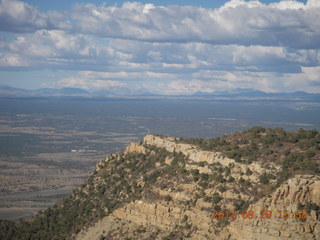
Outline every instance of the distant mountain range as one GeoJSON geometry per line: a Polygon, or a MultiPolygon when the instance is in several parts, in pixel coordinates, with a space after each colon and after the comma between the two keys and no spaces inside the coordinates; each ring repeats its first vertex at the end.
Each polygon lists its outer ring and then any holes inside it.
{"type": "Polygon", "coordinates": [[[60,97],[79,98],[88,99],[119,98],[160,98],[178,98],[201,99],[224,100],[279,100],[302,101],[320,101],[320,94],[314,94],[300,91],[289,93],[282,92],[280,93],[268,93],[252,89],[237,89],[230,91],[224,91],[212,93],[201,92],[197,92],[191,95],[160,95],[151,93],[145,89],[141,89],[127,93],[120,93],[109,91],[100,91],[90,92],[86,90],[78,88],[72,88],[68,87],[64,88],[44,88],[32,90],[29,89],[17,88],[6,85],[0,85],[0,98],[43,98],[60,97]]]}
{"type": "Polygon", "coordinates": [[[11,86],[5,85],[0,85],[0,98],[17,98],[40,97],[65,97],[100,98],[111,97],[146,96],[158,96],[153,94],[142,88],[132,92],[124,92],[120,93],[115,91],[106,91],[108,90],[90,92],[86,90],[79,88],[73,88],[69,87],[61,88],[44,88],[29,90],[31,89],[16,88],[11,86]]]}
{"type": "Polygon", "coordinates": [[[86,96],[90,96],[90,93],[85,90],[77,88],[63,88],[59,89],[55,88],[44,88],[32,90],[27,89],[17,88],[6,85],[4,86],[0,86],[0,96],[3,97],[42,97],[63,96],[81,96],[85,97],[86,96]]]}

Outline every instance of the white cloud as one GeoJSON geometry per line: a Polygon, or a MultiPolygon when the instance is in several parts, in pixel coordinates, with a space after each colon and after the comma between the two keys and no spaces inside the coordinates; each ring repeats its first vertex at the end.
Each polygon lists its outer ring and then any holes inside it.
{"type": "Polygon", "coordinates": [[[26,59],[22,59],[24,58],[18,54],[14,53],[1,53],[0,51],[0,68],[3,67],[10,67],[8,68],[15,67],[27,67],[28,65],[28,63],[26,59]]]}
{"type": "Polygon", "coordinates": [[[143,64],[147,63],[149,65],[140,67],[147,68],[160,71],[188,71],[191,69],[227,69],[231,70],[238,69],[254,69],[257,71],[296,72],[299,66],[317,66],[320,62],[318,50],[294,50],[283,47],[261,46],[222,45],[214,45],[203,43],[143,43],[135,41],[121,40],[119,48],[116,44],[116,40],[112,40],[109,46],[119,51],[132,53],[129,61],[143,64]]]}
{"type": "Polygon", "coordinates": [[[284,10],[294,10],[305,9],[308,7],[303,3],[299,2],[290,0],[282,0],[282,1],[275,3],[271,3],[270,6],[277,9],[284,10]]]}
{"type": "Polygon", "coordinates": [[[117,38],[158,42],[205,42],[213,44],[232,44],[278,46],[286,46],[296,48],[308,48],[320,45],[318,40],[320,36],[319,20],[320,14],[320,6],[314,1],[310,1],[306,4],[294,1],[283,1],[266,5],[256,1],[250,1],[234,0],[227,3],[219,9],[206,9],[189,6],[170,6],[164,7],[138,3],[136,2],[124,3],[122,7],[115,7],[97,6],[89,4],[85,5],[79,5],[75,8],[73,17],[77,22],[79,30],[83,32],[110,38],[117,38]]]}
{"type": "Polygon", "coordinates": [[[87,79],[80,77],[69,77],[71,78],[67,78],[60,80],[57,84],[57,86],[62,87],[73,87],[85,89],[90,90],[100,91],[103,90],[110,90],[114,91],[128,87],[125,83],[116,81],[108,80],[99,80],[87,79]]]}
{"type": "Polygon", "coordinates": [[[89,79],[93,79],[97,78],[104,79],[119,79],[128,78],[129,74],[130,73],[124,72],[102,72],[86,71],[82,71],[81,73],[81,77],[82,76],[89,79]]]}
{"type": "Polygon", "coordinates": [[[124,56],[121,56],[121,52],[115,50],[98,42],[93,38],[89,36],[81,34],[71,34],[61,30],[39,30],[33,33],[21,34],[13,41],[7,41],[0,46],[0,51],[4,54],[13,54],[22,58],[28,63],[22,66],[28,65],[32,68],[37,67],[45,67],[53,69],[61,68],[68,69],[92,69],[105,68],[108,64],[115,65],[117,64],[117,60],[125,59],[124,56]]]}
{"type": "MultiPolygon", "coordinates": [[[[38,11],[35,7],[23,2],[15,0],[1,0],[0,5],[0,31],[17,32],[32,32],[38,29],[51,29],[54,27],[49,17],[45,14],[38,11]]],[[[52,18],[54,15],[52,12],[52,18]]]]}
{"type": "Polygon", "coordinates": [[[302,71],[306,76],[308,80],[316,82],[319,84],[320,84],[320,68],[319,66],[317,67],[302,67],[302,71]]]}
{"type": "Polygon", "coordinates": [[[114,38],[156,42],[200,42],[225,45],[230,44],[276,46],[282,46],[294,48],[319,48],[320,28],[320,5],[318,0],[309,0],[306,4],[296,1],[282,1],[268,5],[257,1],[231,0],[218,9],[207,9],[190,6],[156,6],[152,4],[144,4],[136,2],[126,2],[120,7],[102,5],[98,6],[91,4],[77,4],[69,17],[65,13],[57,12],[42,13],[33,6],[17,0],[1,0],[0,11],[0,30],[12,32],[31,32],[41,29],[50,30],[54,29],[67,30],[78,33],[90,34],[107,38],[114,38]]]}
{"type": "Polygon", "coordinates": [[[307,7],[310,8],[319,8],[320,6],[320,2],[317,0],[308,0],[307,3],[307,7]]]}
{"type": "Polygon", "coordinates": [[[179,79],[165,82],[158,83],[153,85],[150,84],[144,85],[145,88],[156,93],[177,94],[193,94],[197,92],[203,92],[210,93],[218,91],[232,90],[239,88],[249,88],[267,92],[284,92],[305,91],[315,93],[320,93],[320,77],[319,79],[320,67],[315,68],[304,68],[302,73],[292,73],[280,74],[269,72],[269,73],[237,71],[232,72],[222,71],[203,71],[193,74],[191,79],[183,80],[179,79]],[[206,78],[206,80],[200,80],[206,78]]]}
{"type": "Polygon", "coordinates": [[[146,71],[146,72],[141,71],[137,72],[123,72],[125,71],[117,72],[105,72],[85,71],[81,71],[80,73],[82,77],[84,77],[88,79],[93,79],[114,80],[114,79],[130,81],[135,80],[142,80],[159,79],[161,80],[166,79],[170,79],[174,78],[177,74],[162,73],[146,71]]]}
{"type": "Polygon", "coordinates": [[[62,12],[41,12],[33,6],[17,0],[0,0],[0,32],[15,32],[10,36],[6,35],[0,36],[0,70],[30,69],[69,70],[79,72],[77,76],[71,76],[58,82],[59,86],[79,87],[91,89],[138,89],[142,86],[152,92],[173,94],[178,93],[211,92],[224,89],[243,88],[253,88],[265,91],[292,91],[301,90],[319,92],[320,38],[320,0],[309,0],[306,4],[295,1],[283,1],[267,4],[256,1],[233,0],[218,9],[207,9],[190,6],[159,6],[134,2],[126,2],[120,7],[103,5],[77,4],[68,16],[62,12]]]}
{"type": "MultiPolygon", "coordinates": [[[[254,88],[266,91],[273,91],[291,89],[284,83],[289,81],[288,77],[278,77],[287,72],[299,72],[300,68],[309,69],[319,67],[320,55],[319,50],[295,50],[282,47],[260,46],[220,45],[215,46],[207,43],[152,43],[127,40],[121,40],[117,45],[117,40],[109,39],[108,45],[101,44],[94,38],[80,34],[69,34],[60,30],[40,30],[32,34],[25,34],[19,37],[13,42],[0,46],[4,49],[9,48],[8,54],[14,53],[15,58],[0,63],[4,67],[12,67],[23,66],[36,67],[43,66],[54,69],[67,69],[81,71],[79,77],[69,78],[62,86],[76,86],[88,89],[103,86],[105,80],[107,87],[111,82],[106,81],[127,82],[133,82],[129,87],[137,88],[146,83],[146,88],[150,91],[160,93],[193,93],[198,91],[211,92],[224,89],[243,88],[254,88]]],[[[311,80],[307,84],[314,84],[311,80]]]]}

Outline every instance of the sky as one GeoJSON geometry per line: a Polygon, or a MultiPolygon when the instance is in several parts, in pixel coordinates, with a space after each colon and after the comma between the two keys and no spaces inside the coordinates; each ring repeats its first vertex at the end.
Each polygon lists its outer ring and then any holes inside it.
{"type": "Polygon", "coordinates": [[[171,95],[182,94],[193,94],[199,92],[211,93],[225,91],[234,91],[240,88],[248,88],[268,92],[284,92],[305,91],[311,93],[320,93],[320,0],[293,1],[265,0],[256,1],[234,0],[201,0],[197,1],[185,0],[175,1],[157,0],[130,2],[126,1],[80,0],[49,1],[39,0],[0,0],[0,84],[29,89],[74,87],[92,91],[109,91],[122,94],[142,93],[146,92],[171,95]]]}

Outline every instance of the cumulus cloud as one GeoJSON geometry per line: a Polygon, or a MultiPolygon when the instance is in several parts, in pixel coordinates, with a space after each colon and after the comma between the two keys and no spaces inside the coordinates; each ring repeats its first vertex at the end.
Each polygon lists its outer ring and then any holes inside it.
{"type": "Polygon", "coordinates": [[[18,0],[0,0],[0,31],[7,33],[0,37],[0,70],[32,70],[37,69],[64,70],[79,74],[57,81],[58,86],[71,87],[79,87],[87,89],[104,89],[117,91],[144,88],[152,92],[171,94],[191,94],[199,91],[208,92],[238,88],[253,88],[265,91],[290,91],[303,90],[312,92],[319,91],[320,40],[320,0],[309,0],[305,3],[290,0],[264,4],[258,1],[231,0],[218,9],[208,9],[191,6],[159,6],[134,2],[126,2],[121,7],[105,5],[76,4],[68,16],[65,12],[41,12],[35,7],[18,0]]]}
{"type": "Polygon", "coordinates": [[[118,41],[110,39],[107,46],[102,44],[92,37],[81,34],[69,34],[60,30],[40,30],[33,34],[25,34],[19,37],[13,42],[2,45],[2,49],[7,49],[7,56],[4,55],[0,64],[4,67],[26,67],[33,68],[38,66],[54,69],[80,70],[79,76],[68,78],[61,82],[59,86],[69,86],[90,89],[106,88],[115,81],[120,83],[131,82],[130,88],[137,89],[142,86],[150,92],[172,94],[191,94],[199,91],[204,92],[212,92],[224,89],[245,88],[254,88],[265,91],[274,91],[291,89],[289,76],[301,80],[304,84],[295,84],[294,90],[311,89],[305,87],[320,81],[318,78],[306,81],[304,78],[308,71],[309,76],[314,76],[319,72],[310,70],[319,67],[320,55],[319,50],[292,50],[282,47],[225,45],[213,45],[205,43],[154,43],[125,40],[118,41]]]}
{"type": "Polygon", "coordinates": [[[231,0],[218,9],[207,9],[191,6],[156,6],[152,4],[144,4],[136,2],[126,2],[120,7],[102,5],[98,6],[91,4],[76,4],[70,17],[60,12],[53,12],[43,13],[33,6],[17,0],[1,0],[0,11],[0,30],[12,32],[31,32],[41,29],[53,29],[68,30],[79,33],[90,34],[106,38],[128,39],[141,41],[160,42],[199,42],[224,45],[229,44],[245,45],[282,46],[294,48],[320,48],[320,26],[320,5],[318,0],[309,0],[306,4],[292,0],[288,1],[281,1],[276,3],[264,4],[257,1],[231,0]]]}
{"type": "Polygon", "coordinates": [[[83,32],[110,38],[118,38],[157,42],[204,42],[212,44],[230,44],[253,45],[276,46],[286,46],[294,48],[310,48],[319,47],[320,43],[318,40],[320,36],[320,8],[318,3],[313,0],[309,1],[305,4],[294,1],[283,1],[267,5],[256,1],[233,0],[218,9],[207,9],[190,6],[157,6],[135,2],[125,3],[121,7],[107,6],[97,6],[90,4],[80,4],[76,6],[73,13],[73,17],[77,22],[78,29],[83,32]]]}
{"type": "Polygon", "coordinates": [[[218,9],[207,9],[190,6],[156,6],[152,4],[144,4],[136,2],[126,2],[120,7],[102,5],[98,6],[91,4],[76,4],[70,16],[61,12],[41,12],[35,7],[18,0],[1,0],[0,7],[0,30],[11,32],[33,32],[40,29],[53,30],[51,29],[69,30],[73,32],[88,34],[108,38],[126,39],[155,42],[200,42],[225,45],[230,44],[276,46],[284,46],[294,48],[319,48],[320,44],[318,40],[320,36],[320,5],[318,0],[309,0],[306,4],[291,0],[268,4],[264,4],[257,1],[232,0],[218,9]]]}
{"type": "Polygon", "coordinates": [[[150,43],[125,40],[117,41],[110,41],[110,47],[118,51],[130,53],[131,55],[130,61],[142,63],[147,63],[150,69],[161,71],[180,71],[189,72],[193,69],[197,69],[244,70],[265,71],[288,72],[295,72],[300,71],[300,66],[316,66],[320,64],[319,51],[314,49],[298,50],[283,47],[263,46],[256,45],[254,46],[230,45],[214,45],[206,43],[150,43]]]}
{"type": "Polygon", "coordinates": [[[32,32],[37,29],[50,29],[54,27],[48,15],[42,13],[38,11],[35,7],[23,2],[16,0],[1,0],[0,5],[0,31],[17,32],[32,32]]]}
{"type": "Polygon", "coordinates": [[[24,67],[28,67],[29,65],[27,59],[25,59],[20,55],[16,53],[12,53],[6,52],[8,53],[1,53],[0,51],[0,68],[11,68],[24,67]]]}
{"type": "Polygon", "coordinates": [[[128,72],[143,71],[160,72],[164,73],[181,71],[188,73],[201,69],[232,70],[242,70],[288,72],[295,72],[300,71],[300,66],[318,66],[320,62],[320,55],[319,50],[313,49],[299,50],[294,50],[282,47],[262,46],[218,45],[213,45],[205,43],[156,43],[142,42],[127,40],[116,40],[110,39],[107,45],[101,43],[96,39],[90,36],[81,34],[71,34],[61,30],[39,30],[31,34],[26,34],[18,36],[16,40],[0,45],[0,49],[3,53],[8,52],[8,57],[13,54],[25,59],[29,59],[28,66],[45,66],[49,68],[55,68],[63,66],[63,68],[68,69],[110,71],[119,71],[123,73],[120,77],[125,78],[128,72]]]}
{"type": "Polygon", "coordinates": [[[17,59],[24,59],[24,61],[18,61],[14,64],[8,65],[0,63],[0,67],[10,66],[15,67],[29,66],[31,68],[44,67],[52,69],[80,69],[84,70],[89,69],[99,70],[104,69],[110,65],[116,65],[121,60],[125,59],[125,54],[124,54],[100,43],[90,36],[79,34],[71,34],[61,30],[39,30],[34,33],[22,34],[18,35],[16,39],[12,41],[4,41],[0,46],[0,51],[2,54],[2,63],[9,62],[9,60],[13,55],[17,59]]]}
{"type": "Polygon", "coordinates": [[[59,81],[57,85],[60,87],[73,87],[85,89],[90,90],[100,90],[98,91],[104,90],[108,90],[117,91],[117,90],[126,88],[127,86],[126,84],[122,82],[109,80],[105,81],[104,80],[88,79],[83,78],[79,77],[69,77],[71,78],[66,78],[59,81]]]}
{"type": "Polygon", "coordinates": [[[320,78],[319,80],[320,67],[315,68],[303,68],[303,72],[299,73],[291,73],[279,74],[272,72],[260,72],[238,71],[228,72],[230,71],[200,71],[191,75],[188,79],[179,79],[159,82],[152,84],[149,82],[143,86],[150,91],[157,93],[174,94],[193,94],[199,92],[212,93],[220,91],[232,90],[240,88],[248,88],[268,92],[283,92],[306,91],[312,93],[320,93],[320,78]]]}

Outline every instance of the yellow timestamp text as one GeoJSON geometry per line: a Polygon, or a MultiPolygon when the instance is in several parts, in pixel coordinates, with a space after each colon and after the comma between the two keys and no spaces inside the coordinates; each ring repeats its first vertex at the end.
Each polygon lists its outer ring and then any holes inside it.
{"type": "Polygon", "coordinates": [[[211,211],[212,215],[212,219],[238,219],[236,218],[245,219],[269,219],[274,218],[287,219],[291,219],[306,220],[309,213],[305,210],[288,211],[288,210],[279,211],[261,210],[261,211],[257,213],[251,210],[241,211],[243,212],[238,212],[234,210],[217,211],[213,210],[215,211],[211,211]]]}

